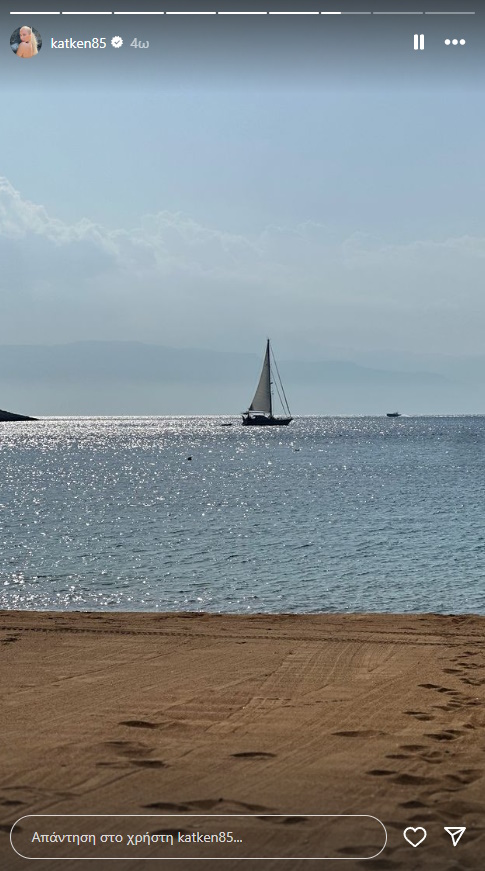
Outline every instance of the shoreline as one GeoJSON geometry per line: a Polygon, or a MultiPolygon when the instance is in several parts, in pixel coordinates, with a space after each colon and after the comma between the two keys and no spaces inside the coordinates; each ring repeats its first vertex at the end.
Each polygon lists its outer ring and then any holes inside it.
{"type": "MultiPolygon", "coordinates": [[[[2,765],[0,800],[2,811],[2,866],[15,871],[26,863],[12,852],[8,839],[9,825],[25,814],[127,813],[200,812],[278,814],[373,814],[385,823],[390,838],[384,856],[374,867],[444,869],[456,867],[457,854],[442,826],[467,825],[459,853],[462,868],[479,868],[485,806],[485,644],[485,617],[470,615],[406,614],[269,614],[233,615],[192,612],[40,612],[0,611],[1,688],[6,717],[4,737],[8,751],[2,765]],[[415,851],[403,841],[402,831],[407,825],[427,827],[428,839],[415,851]]],[[[135,859],[122,864],[127,871],[141,866],[135,859]]],[[[360,862],[345,862],[348,869],[361,868],[360,862]]],[[[302,861],[301,868],[310,871],[314,862],[302,861]]],[[[288,825],[281,838],[295,837],[288,825]]],[[[227,868],[243,867],[228,859],[227,868]]],[[[62,868],[79,868],[66,860],[62,868]]],[[[45,860],[46,869],[59,867],[45,860]]],[[[185,861],[173,866],[183,871],[185,861]]]]}

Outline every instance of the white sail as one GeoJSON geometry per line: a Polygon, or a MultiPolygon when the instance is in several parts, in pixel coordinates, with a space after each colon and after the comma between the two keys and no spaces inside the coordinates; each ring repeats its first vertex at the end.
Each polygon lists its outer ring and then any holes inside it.
{"type": "Polygon", "coordinates": [[[262,369],[258,385],[253,399],[249,409],[250,412],[259,412],[271,415],[272,411],[271,383],[270,366],[270,357],[269,340],[268,340],[262,369]]]}
{"type": "Polygon", "coordinates": [[[270,348],[270,342],[268,338],[261,374],[256,391],[248,411],[242,414],[242,424],[246,426],[270,426],[274,425],[287,426],[292,420],[290,411],[275,359],[270,348]],[[273,416],[273,391],[274,387],[286,416],[273,416]]]}

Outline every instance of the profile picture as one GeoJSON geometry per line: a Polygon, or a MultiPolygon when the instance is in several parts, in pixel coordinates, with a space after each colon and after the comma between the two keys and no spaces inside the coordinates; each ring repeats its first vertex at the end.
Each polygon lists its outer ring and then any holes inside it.
{"type": "Polygon", "coordinates": [[[23,25],[15,30],[12,34],[10,40],[10,45],[13,52],[20,58],[30,58],[38,54],[42,46],[42,39],[40,33],[33,27],[29,25],[23,25]]]}

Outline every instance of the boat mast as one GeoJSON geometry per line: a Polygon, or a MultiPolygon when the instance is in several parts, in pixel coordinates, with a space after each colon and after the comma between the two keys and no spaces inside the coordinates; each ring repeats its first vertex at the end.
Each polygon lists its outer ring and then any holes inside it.
{"type": "Polygon", "coordinates": [[[269,387],[270,405],[269,416],[272,417],[273,415],[273,386],[271,376],[271,364],[270,341],[268,337],[267,341],[266,356],[268,371],[269,387]]]}

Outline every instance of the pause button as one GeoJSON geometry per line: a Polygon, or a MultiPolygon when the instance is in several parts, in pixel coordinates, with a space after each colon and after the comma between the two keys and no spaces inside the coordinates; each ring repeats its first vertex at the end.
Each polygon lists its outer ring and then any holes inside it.
{"type": "Polygon", "coordinates": [[[414,34],[414,50],[424,50],[424,34],[414,34]]]}

